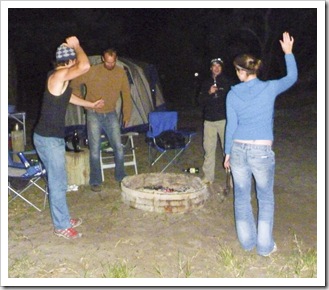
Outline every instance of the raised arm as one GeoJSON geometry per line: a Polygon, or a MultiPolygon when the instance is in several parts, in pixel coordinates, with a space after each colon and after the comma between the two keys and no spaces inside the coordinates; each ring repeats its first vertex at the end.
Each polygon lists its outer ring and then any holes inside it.
{"type": "Polygon", "coordinates": [[[285,54],[291,54],[292,52],[294,40],[294,38],[290,36],[288,32],[284,32],[283,35],[283,40],[280,40],[280,42],[282,49],[285,54]]]}
{"type": "Polygon", "coordinates": [[[282,49],[285,54],[284,56],[286,64],[287,74],[283,78],[273,81],[274,88],[277,95],[285,91],[291,87],[297,80],[298,76],[298,71],[296,61],[293,53],[292,52],[294,42],[294,38],[290,36],[288,32],[284,32],[283,34],[283,38],[280,42],[282,49]]]}
{"type": "Polygon", "coordinates": [[[71,80],[85,73],[89,70],[90,66],[89,59],[80,45],[79,40],[74,36],[66,38],[66,43],[62,44],[65,45],[75,50],[76,56],[76,61],[75,65],[71,66],[70,65],[67,69],[61,70],[60,71],[60,77],[61,77],[63,81],[70,80],[71,80]]]}
{"type": "Polygon", "coordinates": [[[62,44],[63,45],[74,49],[75,54],[75,58],[64,61],[64,65],[58,66],[55,68],[55,72],[49,77],[48,82],[48,90],[54,95],[59,95],[63,93],[63,91],[66,87],[68,82],[73,79],[87,72],[90,68],[90,64],[87,56],[81,47],[78,39],[74,36],[66,38],[66,43],[62,44]]]}

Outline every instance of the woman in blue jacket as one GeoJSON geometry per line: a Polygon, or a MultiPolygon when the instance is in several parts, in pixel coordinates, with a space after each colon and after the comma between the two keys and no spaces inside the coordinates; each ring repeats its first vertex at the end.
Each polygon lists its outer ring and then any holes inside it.
{"type": "Polygon", "coordinates": [[[244,54],[235,58],[234,64],[240,83],[232,87],[227,96],[227,124],[225,136],[225,156],[224,167],[231,169],[234,182],[234,207],[236,228],[239,241],[245,250],[250,251],[256,247],[258,255],[268,256],[278,249],[272,236],[274,215],[274,196],[273,192],[275,163],[275,155],[272,150],[273,136],[273,123],[274,103],[277,96],[292,86],[297,81],[297,68],[295,59],[292,51],[294,40],[286,31],[280,43],[285,56],[287,75],[279,80],[262,81],[256,76],[262,62],[250,54],[244,54]],[[254,217],[251,202],[251,178],[253,174],[255,180],[258,204],[258,214],[257,227],[254,217]]]}

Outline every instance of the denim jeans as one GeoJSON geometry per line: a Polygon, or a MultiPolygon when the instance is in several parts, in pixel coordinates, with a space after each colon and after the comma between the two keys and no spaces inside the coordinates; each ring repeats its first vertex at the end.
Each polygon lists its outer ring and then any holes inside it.
{"type": "Polygon", "coordinates": [[[44,137],[34,133],[33,136],[34,145],[41,160],[46,169],[49,189],[49,198],[50,212],[55,229],[65,229],[71,227],[70,220],[70,216],[66,200],[67,184],[67,179],[65,155],[65,142],[63,138],[48,137],[44,137]]]}
{"type": "Polygon", "coordinates": [[[271,252],[274,246],[274,241],[272,236],[274,216],[274,196],[273,192],[275,164],[275,155],[270,146],[264,145],[257,145],[234,142],[231,151],[230,162],[234,183],[234,207],[236,227],[238,238],[242,246],[246,250],[251,250],[256,246],[258,255],[265,255],[271,252]],[[251,202],[251,180],[253,174],[256,184],[256,191],[258,203],[258,215],[257,228],[256,225],[251,202]]]}
{"type": "Polygon", "coordinates": [[[121,140],[121,133],[120,126],[116,112],[104,113],[98,113],[87,109],[87,119],[88,141],[90,152],[90,176],[89,185],[100,185],[102,182],[102,176],[100,162],[101,136],[102,130],[103,130],[110,143],[110,146],[113,148],[115,165],[115,180],[120,181],[126,176],[124,166],[124,155],[123,148],[121,140]]]}

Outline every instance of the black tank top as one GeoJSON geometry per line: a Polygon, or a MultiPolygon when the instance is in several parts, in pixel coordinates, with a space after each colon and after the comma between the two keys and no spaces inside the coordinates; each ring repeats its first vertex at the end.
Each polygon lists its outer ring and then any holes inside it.
{"type": "Polygon", "coordinates": [[[72,90],[69,85],[62,95],[56,96],[50,93],[48,89],[48,80],[51,73],[50,73],[47,80],[46,87],[43,98],[40,117],[34,131],[38,134],[42,136],[48,137],[52,137],[65,138],[65,117],[67,108],[71,95],[72,90]]]}

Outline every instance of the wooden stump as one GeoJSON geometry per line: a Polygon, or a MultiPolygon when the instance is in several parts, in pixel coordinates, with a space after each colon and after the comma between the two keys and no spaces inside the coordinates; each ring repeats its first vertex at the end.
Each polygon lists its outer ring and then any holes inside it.
{"type": "Polygon", "coordinates": [[[85,185],[89,184],[89,176],[90,172],[89,159],[89,150],[85,148],[84,147],[83,151],[77,153],[75,152],[66,152],[66,165],[67,171],[68,185],[85,185]]]}
{"type": "MultiPolygon", "coordinates": [[[[12,150],[15,152],[22,152],[25,150],[24,141],[24,132],[21,130],[17,130],[19,131],[12,131],[11,134],[12,150]]],[[[14,154],[13,157],[13,161],[16,162],[21,162],[17,154],[14,154]]]]}

